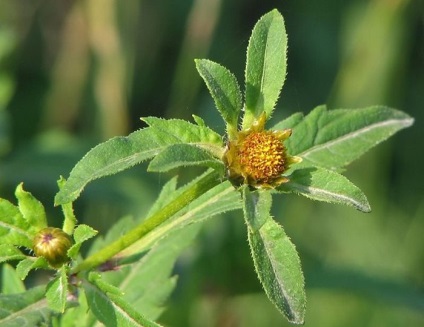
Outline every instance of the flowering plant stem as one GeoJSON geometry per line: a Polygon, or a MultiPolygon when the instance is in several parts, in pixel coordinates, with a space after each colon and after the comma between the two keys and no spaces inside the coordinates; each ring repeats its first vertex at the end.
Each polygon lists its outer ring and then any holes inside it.
{"type": "Polygon", "coordinates": [[[218,175],[214,170],[206,175],[179,196],[173,201],[147,219],[142,221],[140,224],[133,229],[122,236],[114,242],[87,258],[75,267],[72,271],[72,273],[77,273],[86,270],[90,270],[108,261],[114,256],[140,239],[158,226],[166,221],[176,213],[197,198],[220,183],[218,175]]]}

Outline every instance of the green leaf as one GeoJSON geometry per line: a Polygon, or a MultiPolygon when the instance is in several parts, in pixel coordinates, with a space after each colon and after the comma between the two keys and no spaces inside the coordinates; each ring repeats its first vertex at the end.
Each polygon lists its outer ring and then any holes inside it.
{"type": "Polygon", "coordinates": [[[271,127],[270,130],[277,130],[292,129],[301,122],[304,118],[304,117],[303,113],[295,113],[271,127]]]}
{"type": "Polygon", "coordinates": [[[21,260],[26,258],[26,256],[18,249],[13,245],[9,244],[0,244],[0,263],[3,262],[15,260],[21,260]]]}
{"type": "Polygon", "coordinates": [[[25,327],[42,326],[43,323],[47,325],[50,321],[53,312],[48,308],[47,303],[44,297],[44,286],[40,286],[31,289],[23,293],[11,295],[0,295],[0,326],[5,327],[15,327],[19,326],[25,327]]]}
{"type": "Polygon", "coordinates": [[[27,221],[31,227],[30,228],[35,233],[44,228],[47,227],[47,222],[45,210],[43,205],[30,193],[23,190],[23,182],[16,187],[15,195],[18,200],[18,205],[19,209],[22,214],[23,218],[27,220],[27,221]]]}
{"type": "Polygon", "coordinates": [[[30,227],[29,223],[23,218],[21,213],[17,207],[8,201],[0,198],[0,240],[1,244],[6,244],[6,243],[20,246],[24,246],[28,248],[32,248],[32,239],[34,235],[29,231],[30,227]]]}
{"type": "MultiPolygon", "coordinates": [[[[241,198],[239,193],[233,187],[229,181],[220,184],[202,195],[191,203],[189,207],[184,209],[179,212],[165,223],[156,228],[137,242],[119,254],[123,256],[127,256],[147,250],[160,239],[175,230],[185,228],[189,225],[202,222],[217,215],[233,210],[242,208],[241,198]]],[[[192,182],[186,186],[168,194],[168,201],[172,201],[173,198],[192,185],[192,182]]],[[[168,202],[162,204],[165,206],[168,202]]]]}
{"type": "Polygon", "coordinates": [[[72,170],[68,179],[63,188],[56,194],[55,201],[56,205],[70,202],[76,199],[86,185],[93,180],[125,170],[145,160],[152,158],[170,145],[184,143],[196,144],[201,147],[209,151],[219,158],[222,153],[222,141],[220,136],[207,127],[195,125],[182,120],[166,120],[150,117],[144,119],[148,124],[155,127],[145,128],[135,132],[126,137],[115,137],[97,146],[88,152],[77,164],[72,170]]]}
{"type": "Polygon", "coordinates": [[[287,36],[285,30],[283,17],[277,10],[274,10],[264,15],[257,23],[254,28],[248,45],[245,76],[246,83],[245,106],[246,111],[243,120],[243,128],[248,128],[264,111],[268,119],[270,117],[278,98],[285,79],[286,71],[287,36]]]}
{"type": "Polygon", "coordinates": [[[174,268],[174,265],[181,252],[191,244],[198,233],[201,226],[200,224],[195,224],[182,229],[175,230],[166,237],[157,242],[149,252],[139,260],[132,264],[115,271],[110,271],[103,273],[103,278],[119,288],[124,294],[124,299],[133,305],[133,307],[150,319],[157,319],[164,310],[166,301],[176,285],[176,277],[171,276],[174,268]]]}
{"type": "Polygon", "coordinates": [[[171,142],[167,145],[188,143],[189,144],[195,144],[209,150],[213,153],[215,153],[218,158],[222,152],[222,137],[204,124],[196,125],[184,120],[176,119],[165,119],[154,117],[145,117],[141,119],[155,129],[161,135],[165,134],[173,137],[172,144],[171,142]]]}
{"type": "Polygon", "coordinates": [[[77,300],[78,306],[75,306],[67,308],[64,313],[60,315],[60,321],[58,326],[63,327],[91,327],[98,326],[97,320],[89,309],[85,293],[84,291],[80,291],[77,293],[78,297],[77,300]]]}
{"type": "MultiPolygon", "coordinates": [[[[72,202],[70,202],[61,205],[64,216],[63,231],[69,235],[73,235],[75,226],[77,223],[77,219],[75,215],[73,210],[73,206],[72,202]]],[[[63,188],[66,183],[66,179],[62,176],[60,176],[60,178],[57,182],[60,191],[63,188]]]]}
{"type": "Polygon", "coordinates": [[[242,188],[243,204],[243,210],[245,219],[249,227],[255,232],[259,230],[262,226],[269,218],[269,213],[271,209],[272,202],[272,198],[271,193],[267,190],[257,190],[253,192],[250,191],[248,186],[246,185],[242,188]]]}
{"type": "Polygon", "coordinates": [[[302,122],[298,124],[294,127],[292,136],[285,143],[290,154],[302,157],[305,162],[313,165],[335,170],[345,166],[362,155],[367,151],[379,143],[383,141],[398,131],[412,125],[413,119],[405,113],[389,108],[381,106],[376,106],[362,109],[346,110],[342,109],[327,111],[326,106],[319,106],[309,113],[302,122]]]}
{"type": "MultiPolygon", "coordinates": [[[[257,274],[268,297],[278,310],[284,314],[291,323],[303,324],[305,313],[306,297],[304,287],[304,280],[299,257],[294,245],[287,236],[281,226],[279,225],[270,217],[257,232],[248,227],[248,238],[257,274]]],[[[265,211],[261,214],[265,215],[265,211]]]]}
{"type": "Polygon", "coordinates": [[[227,127],[227,132],[231,138],[237,131],[237,127],[239,114],[242,108],[242,97],[239,85],[235,76],[226,68],[212,61],[203,59],[195,60],[197,70],[205,82],[218,110],[226,123],[227,127]]]}
{"type": "Polygon", "coordinates": [[[71,246],[68,251],[68,256],[75,259],[79,252],[79,250],[83,242],[97,235],[98,231],[95,230],[89,226],[84,224],[79,224],[75,229],[73,237],[74,237],[75,244],[71,246]]]}
{"type": "Polygon", "coordinates": [[[345,177],[335,172],[322,168],[310,167],[296,170],[289,176],[290,182],[281,185],[278,189],[280,191],[300,194],[314,200],[347,205],[351,206],[360,211],[365,212],[370,212],[371,209],[367,199],[363,192],[345,177]]]}
{"type": "MultiPolygon", "coordinates": [[[[98,287],[98,280],[95,279],[91,281],[95,284],[84,282],[84,288],[89,306],[91,310],[100,322],[109,327],[133,326],[146,327],[156,327],[161,326],[146,318],[137,312],[129,303],[113,292],[105,292],[98,287]]],[[[103,287],[106,284],[102,283],[103,287]]]]}
{"type": "Polygon", "coordinates": [[[55,278],[48,283],[46,289],[46,297],[48,304],[50,308],[59,312],[63,313],[65,310],[67,302],[68,288],[67,266],[62,266],[58,272],[55,278]]]}
{"type": "Polygon", "coordinates": [[[14,294],[18,293],[25,292],[25,286],[24,284],[17,274],[15,270],[12,266],[8,264],[4,264],[3,266],[2,264],[2,278],[1,283],[2,287],[1,292],[3,294],[14,294]]]}
{"type": "Polygon", "coordinates": [[[156,156],[150,163],[148,167],[148,171],[157,172],[164,172],[183,166],[205,166],[223,171],[224,169],[223,162],[215,157],[209,152],[195,145],[187,144],[176,144],[168,147],[156,156]]]}
{"type": "Polygon", "coordinates": [[[27,257],[27,258],[19,262],[17,266],[16,267],[16,272],[21,279],[24,280],[28,274],[32,269],[43,268],[48,268],[49,266],[45,258],[43,257],[34,258],[30,257],[27,257]]]}

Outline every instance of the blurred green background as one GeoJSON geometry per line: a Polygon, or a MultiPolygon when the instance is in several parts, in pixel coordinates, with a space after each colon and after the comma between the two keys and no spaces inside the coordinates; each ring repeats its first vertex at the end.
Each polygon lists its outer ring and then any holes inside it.
{"type": "MultiPolygon", "coordinates": [[[[332,108],[353,108],[382,103],[402,110],[417,118],[414,126],[381,145],[350,166],[346,175],[367,194],[373,210],[371,214],[362,214],[350,208],[313,202],[296,196],[277,197],[274,206],[274,215],[283,225],[300,252],[306,278],[308,303],[305,326],[424,326],[424,2],[419,0],[323,0],[319,1],[187,0],[88,0],[84,1],[28,0],[1,0],[0,5],[0,196],[14,202],[14,187],[20,182],[46,205],[51,224],[61,226],[61,212],[52,206],[59,174],[67,177],[74,164],[94,145],[116,135],[125,135],[144,126],[138,118],[147,115],[190,119],[192,113],[201,116],[216,130],[222,132],[222,124],[211,99],[195,69],[193,59],[206,57],[221,63],[233,71],[242,84],[246,49],[253,24],[267,11],[276,8],[283,13],[289,38],[288,75],[273,122],[299,110],[306,113],[319,104],[326,103],[332,108]]],[[[247,245],[245,228],[240,211],[207,222],[198,240],[182,257],[175,269],[180,276],[179,284],[161,321],[167,326],[226,327],[285,326],[289,325],[266,299],[256,278],[247,245]]],[[[127,213],[142,218],[162,186],[172,174],[146,174],[142,164],[122,174],[97,181],[89,185],[75,204],[78,218],[103,233],[118,219],[127,213]]],[[[193,177],[193,171],[178,171],[181,183],[193,177]]]]}

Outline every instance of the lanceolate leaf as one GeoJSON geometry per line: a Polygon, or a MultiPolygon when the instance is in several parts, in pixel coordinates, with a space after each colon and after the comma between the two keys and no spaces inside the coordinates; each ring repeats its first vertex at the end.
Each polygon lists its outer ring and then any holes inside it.
{"type": "Polygon", "coordinates": [[[314,200],[347,205],[364,212],[370,212],[371,209],[367,199],[363,192],[345,177],[335,172],[322,168],[310,167],[296,170],[289,176],[290,182],[280,185],[279,190],[285,192],[291,192],[303,195],[314,200]]]}
{"type": "Polygon", "coordinates": [[[8,201],[0,198],[0,242],[5,245],[6,243],[20,246],[24,246],[28,248],[32,248],[32,240],[33,234],[29,232],[30,226],[28,222],[23,218],[21,213],[17,207],[8,201]]]}
{"type": "Polygon", "coordinates": [[[46,260],[42,257],[35,258],[29,257],[28,258],[21,261],[20,261],[16,267],[16,272],[21,279],[24,280],[28,274],[32,269],[43,268],[48,268],[49,266],[46,260]]]}
{"type": "Polygon", "coordinates": [[[244,185],[242,190],[243,198],[243,210],[245,219],[249,227],[255,232],[259,230],[262,226],[269,218],[269,213],[271,209],[272,202],[272,198],[269,190],[257,190],[253,192],[250,191],[248,186],[244,185]]]}
{"type": "Polygon", "coordinates": [[[227,133],[231,136],[237,131],[237,127],[239,114],[242,108],[242,97],[239,85],[234,75],[226,68],[210,60],[201,59],[199,60],[195,60],[197,70],[205,82],[215,102],[217,108],[227,125],[227,133]]]}
{"type": "Polygon", "coordinates": [[[108,292],[99,288],[98,285],[85,282],[84,285],[84,289],[86,293],[88,303],[91,310],[100,322],[109,327],[131,326],[146,327],[156,327],[161,326],[156,323],[146,318],[135,310],[134,308],[119,295],[113,292],[108,292]]]}
{"type": "Polygon", "coordinates": [[[299,257],[294,245],[286,235],[282,227],[270,217],[257,232],[248,227],[248,238],[257,274],[268,297],[278,310],[284,314],[290,322],[300,324],[304,322],[306,299],[304,288],[304,280],[299,257]]]}
{"type": "Polygon", "coordinates": [[[95,236],[98,232],[89,226],[84,224],[79,224],[81,225],[78,225],[74,232],[73,238],[74,236],[75,243],[68,251],[68,256],[72,258],[76,257],[83,242],[95,236]]]}
{"type": "Polygon", "coordinates": [[[47,221],[45,212],[44,207],[32,194],[23,190],[23,185],[21,182],[18,186],[15,192],[15,195],[18,200],[18,206],[21,213],[24,218],[29,224],[31,230],[34,230],[35,234],[39,230],[43,228],[47,227],[47,221]]]}
{"type": "Polygon", "coordinates": [[[254,27],[248,46],[245,76],[246,81],[245,102],[245,115],[243,119],[243,128],[249,127],[254,120],[259,117],[262,112],[266,112],[267,118],[271,115],[279,95],[285,79],[286,71],[287,36],[285,30],[283,17],[277,10],[273,10],[262,17],[254,27]]]}
{"type": "Polygon", "coordinates": [[[9,244],[0,244],[0,263],[13,260],[21,260],[26,258],[26,256],[18,249],[13,245],[9,244]]]}
{"type": "Polygon", "coordinates": [[[48,307],[47,302],[43,295],[45,291],[44,286],[40,286],[31,289],[23,293],[10,295],[0,295],[0,326],[5,327],[13,327],[20,326],[24,327],[41,326],[44,324],[48,324],[52,315],[52,311],[48,307]]]}
{"type": "Polygon", "coordinates": [[[304,119],[304,117],[303,113],[298,112],[291,115],[285,119],[276,124],[272,127],[271,126],[270,130],[277,130],[292,129],[304,119]]]}
{"type": "Polygon", "coordinates": [[[123,298],[127,301],[132,304],[132,307],[150,319],[157,319],[164,310],[166,301],[176,286],[177,276],[172,276],[175,263],[177,259],[185,248],[190,245],[200,229],[200,224],[188,226],[183,229],[174,230],[170,235],[156,243],[150,251],[141,259],[130,265],[121,267],[118,271],[112,271],[103,273],[103,279],[118,287],[124,294],[123,298]]]}
{"type": "Polygon", "coordinates": [[[221,136],[205,125],[196,125],[184,120],[176,119],[171,119],[167,120],[155,117],[146,117],[141,119],[152,127],[174,137],[174,142],[168,145],[182,143],[197,144],[207,146],[215,145],[216,146],[221,146],[222,142],[221,136]]]}
{"type": "Polygon", "coordinates": [[[151,127],[142,129],[131,134],[127,137],[115,137],[97,146],[87,153],[77,164],[72,170],[66,183],[56,195],[55,200],[56,205],[70,202],[76,199],[86,185],[93,180],[125,170],[143,161],[153,157],[170,145],[176,144],[187,143],[196,144],[214,153],[218,157],[222,151],[221,146],[222,141],[220,136],[207,127],[195,125],[181,120],[171,120],[169,121],[157,118],[150,117],[144,119],[151,127]]]}
{"type": "Polygon", "coordinates": [[[25,292],[25,286],[24,284],[17,274],[15,269],[10,265],[6,263],[1,266],[1,285],[2,285],[0,293],[5,294],[13,294],[25,292]]]}
{"type": "Polygon", "coordinates": [[[187,144],[176,144],[168,147],[154,158],[150,163],[148,167],[148,171],[161,172],[165,172],[179,167],[188,166],[204,166],[216,169],[219,169],[223,171],[224,167],[222,161],[213,156],[211,153],[195,145],[187,144]]]}
{"type": "Polygon", "coordinates": [[[389,108],[381,106],[376,106],[362,109],[346,110],[341,109],[328,111],[324,105],[316,108],[305,117],[305,119],[294,127],[292,136],[285,143],[290,154],[302,157],[304,161],[316,166],[320,166],[330,169],[337,169],[343,167],[358,158],[371,148],[389,137],[398,131],[409,126],[413,123],[413,119],[405,113],[389,108]]]}
{"type": "MultiPolygon", "coordinates": [[[[181,211],[176,215],[141,239],[133,245],[121,252],[121,256],[128,256],[148,249],[156,242],[171,232],[178,229],[185,228],[191,224],[198,223],[222,213],[242,208],[241,198],[239,193],[235,191],[234,187],[227,181],[218,185],[192,202],[189,207],[181,211]]],[[[171,201],[175,193],[177,195],[186,187],[183,187],[168,195],[171,201]]],[[[167,202],[162,205],[168,204],[170,202],[167,202]]]]}
{"type": "Polygon", "coordinates": [[[46,298],[50,308],[62,313],[65,311],[68,292],[68,279],[66,271],[66,266],[62,266],[55,278],[47,284],[46,293],[46,298]]]}

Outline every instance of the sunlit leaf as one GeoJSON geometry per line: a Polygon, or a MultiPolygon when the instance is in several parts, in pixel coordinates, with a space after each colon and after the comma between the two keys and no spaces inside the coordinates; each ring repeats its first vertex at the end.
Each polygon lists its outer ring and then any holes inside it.
{"type": "Polygon", "coordinates": [[[43,206],[31,193],[24,191],[23,186],[23,182],[16,187],[15,195],[18,200],[18,205],[19,209],[22,214],[23,218],[28,222],[31,227],[29,228],[36,233],[41,229],[47,227],[47,223],[46,214],[43,206]]]}
{"type": "Polygon", "coordinates": [[[385,140],[398,131],[413,124],[413,119],[405,113],[389,108],[381,106],[377,106],[361,109],[348,110],[344,109],[333,110],[327,111],[326,106],[319,106],[312,111],[298,124],[294,127],[292,136],[285,143],[290,154],[302,157],[304,161],[316,166],[320,166],[330,169],[337,169],[345,166],[362,155],[377,144],[385,140]]]}
{"type": "Polygon", "coordinates": [[[235,76],[226,68],[212,61],[203,59],[195,60],[197,69],[206,84],[218,110],[222,116],[227,125],[227,133],[231,136],[237,131],[239,114],[242,108],[242,97],[239,85],[235,76]]]}
{"type": "Polygon", "coordinates": [[[21,213],[17,207],[8,201],[0,198],[0,242],[5,245],[6,243],[15,245],[24,246],[28,248],[32,248],[32,242],[33,234],[29,231],[31,227],[29,223],[23,218],[21,213]]]}
{"type": "Polygon", "coordinates": [[[48,304],[50,308],[59,312],[63,313],[65,310],[67,302],[66,303],[68,292],[68,280],[66,266],[62,266],[58,272],[54,279],[53,279],[47,284],[46,291],[46,297],[48,304]]]}
{"type": "Polygon", "coordinates": [[[364,212],[370,212],[371,208],[365,195],[360,189],[353,184],[345,177],[333,171],[322,168],[311,167],[296,170],[289,176],[290,182],[280,185],[279,190],[285,192],[291,192],[302,195],[314,200],[347,205],[364,212]]]}
{"type": "Polygon", "coordinates": [[[150,163],[148,167],[148,171],[159,172],[165,172],[179,167],[190,166],[203,166],[223,170],[224,168],[223,162],[215,157],[209,152],[199,147],[189,144],[176,144],[168,147],[154,158],[150,163]]]}
{"type": "Polygon", "coordinates": [[[145,122],[152,126],[135,132],[126,137],[115,137],[97,146],[87,153],[76,165],[71,172],[69,178],[64,186],[56,195],[55,200],[55,204],[62,204],[73,201],[79,196],[85,185],[94,180],[105,176],[115,174],[131,167],[145,160],[152,158],[170,145],[185,143],[196,144],[219,157],[222,151],[222,141],[220,136],[207,127],[192,124],[182,120],[166,120],[152,117],[144,118],[145,122]]]}
{"type": "Polygon", "coordinates": [[[245,76],[246,89],[245,94],[245,115],[243,118],[243,127],[247,129],[264,111],[269,118],[277,101],[286,76],[286,65],[287,37],[282,16],[277,10],[274,10],[264,15],[257,23],[254,28],[248,45],[245,76]]]}
{"type": "Polygon", "coordinates": [[[288,117],[271,127],[270,130],[277,130],[292,129],[304,119],[304,117],[303,113],[294,113],[288,117]]]}
{"type": "MultiPolygon", "coordinates": [[[[224,182],[210,190],[192,202],[188,208],[182,210],[177,214],[165,223],[159,226],[133,245],[121,252],[123,256],[143,251],[151,247],[155,242],[174,230],[182,228],[194,223],[198,223],[222,213],[242,208],[241,198],[240,195],[229,182],[224,182]]],[[[168,195],[170,201],[187,187],[183,187],[168,195]]],[[[191,183],[186,186],[193,185],[191,183]]]]}
{"type": "Polygon", "coordinates": [[[75,243],[68,251],[68,256],[72,258],[75,258],[78,253],[82,243],[91,238],[95,236],[98,232],[91,227],[82,223],[75,228],[74,235],[73,235],[75,243]]]}
{"type": "Polygon", "coordinates": [[[272,198],[269,190],[257,190],[253,192],[250,191],[248,186],[246,184],[243,188],[243,210],[245,219],[249,227],[254,231],[258,231],[262,226],[269,218],[269,213],[271,209],[272,202],[272,198]]]}
{"type": "Polygon", "coordinates": [[[13,245],[9,244],[0,244],[0,263],[3,262],[15,260],[21,260],[26,258],[26,256],[17,248],[13,245]]]}
{"type": "Polygon", "coordinates": [[[244,192],[244,195],[249,197],[245,201],[244,213],[246,222],[248,226],[248,237],[256,272],[261,283],[269,299],[277,308],[281,312],[285,315],[290,322],[302,324],[304,320],[305,313],[306,297],[304,287],[304,280],[299,257],[294,245],[286,235],[282,227],[275,222],[271,217],[269,213],[270,205],[270,198],[261,199],[266,193],[253,193],[244,192]],[[257,198],[257,207],[252,203],[252,199],[257,198]],[[255,220],[260,223],[254,223],[255,220]]]}
{"type": "Polygon", "coordinates": [[[33,258],[27,257],[27,258],[19,262],[17,266],[16,267],[16,271],[19,277],[23,280],[27,277],[28,273],[33,269],[42,268],[48,268],[49,266],[45,258],[41,257],[33,258]]]}

